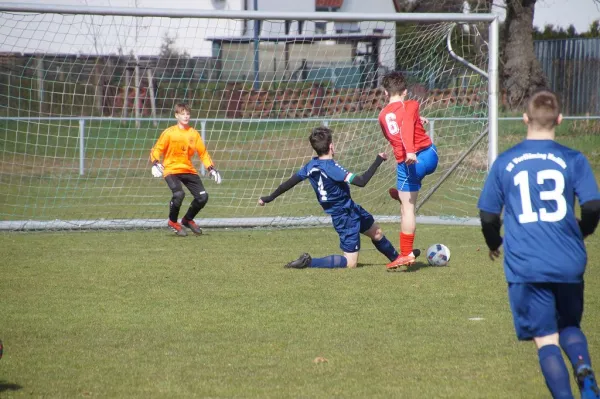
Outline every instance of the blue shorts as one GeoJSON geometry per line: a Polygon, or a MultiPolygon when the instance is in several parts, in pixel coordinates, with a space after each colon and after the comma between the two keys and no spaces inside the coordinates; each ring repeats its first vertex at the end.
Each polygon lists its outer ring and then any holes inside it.
{"type": "Polygon", "coordinates": [[[416,153],[418,162],[407,166],[405,162],[397,164],[397,190],[405,192],[412,192],[419,191],[421,187],[421,180],[427,175],[431,174],[436,170],[438,163],[437,148],[432,144],[431,146],[416,153]]]}
{"type": "Polygon", "coordinates": [[[584,282],[579,283],[508,283],[508,295],[516,333],[518,340],[529,340],[559,332],[566,327],[580,327],[583,312],[584,294],[584,282]]]}
{"type": "Polygon", "coordinates": [[[343,213],[332,215],[332,223],[340,238],[340,249],[344,252],[349,253],[358,252],[360,249],[360,234],[363,233],[372,227],[374,220],[373,216],[359,205],[354,203],[353,206],[346,208],[343,213]]]}

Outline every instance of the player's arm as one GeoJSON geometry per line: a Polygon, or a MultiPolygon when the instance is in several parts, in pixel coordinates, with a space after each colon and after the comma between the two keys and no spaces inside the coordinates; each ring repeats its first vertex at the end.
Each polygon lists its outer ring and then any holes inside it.
{"type": "Polygon", "coordinates": [[[581,206],[581,220],[578,221],[580,229],[584,238],[593,233],[598,226],[600,215],[600,192],[590,164],[586,157],[581,152],[574,159],[573,170],[578,172],[574,175],[574,180],[573,184],[575,192],[581,206]]]}
{"type": "Polygon", "coordinates": [[[387,159],[387,155],[384,153],[379,153],[376,158],[372,165],[362,175],[358,175],[350,174],[347,178],[348,183],[360,187],[365,187],[375,173],[379,166],[387,159]]]}
{"type": "Polygon", "coordinates": [[[165,130],[160,136],[153,148],[152,148],[150,156],[150,160],[152,163],[152,167],[151,171],[153,176],[158,178],[163,176],[164,171],[164,167],[161,162],[161,158],[164,154],[165,150],[168,145],[169,141],[169,137],[165,130]]]}
{"type": "Polygon", "coordinates": [[[497,160],[493,163],[486,180],[478,202],[478,207],[480,210],[480,219],[485,242],[489,249],[489,256],[491,261],[500,256],[500,247],[503,242],[500,232],[502,223],[501,220],[501,215],[504,204],[504,195],[500,175],[499,161],[497,160]]]}
{"type": "Polygon", "coordinates": [[[501,225],[501,215],[499,214],[488,212],[481,210],[480,213],[480,217],[483,235],[487,245],[490,251],[498,251],[503,241],[500,233],[501,225]]]}
{"type": "Polygon", "coordinates": [[[204,166],[209,170],[213,168],[214,168],[214,166],[213,162],[199,133],[196,132],[198,135],[196,142],[196,151],[204,166]]]}
{"type": "Polygon", "coordinates": [[[214,180],[217,184],[221,184],[222,180],[221,174],[215,167],[212,159],[209,154],[203,141],[199,133],[197,131],[196,133],[198,136],[196,142],[196,151],[201,160],[203,164],[206,168],[209,174],[210,178],[214,180]]]}
{"type": "Polygon", "coordinates": [[[290,178],[279,185],[276,190],[271,193],[270,195],[266,196],[260,197],[259,202],[260,205],[263,205],[267,203],[271,202],[284,193],[292,188],[303,180],[298,174],[293,174],[290,178]]]}
{"type": "Polygon", "coordinates": [[[169,141],[169,137],[166,130],[161,133],[159,138],[153,147],[151,151],[150,157],[150,161],[155,164],[161,161],[161,158],[164,154],[165,150],[168,145],[169,141]]]}
{"type": "Polygon", "coordinates": [[[594,233],[600,221],[600,199],[598,200],[592,200],[585,203],[581,205],[581,219],[578,221],[580,229],[584,238],[594,233]]]}

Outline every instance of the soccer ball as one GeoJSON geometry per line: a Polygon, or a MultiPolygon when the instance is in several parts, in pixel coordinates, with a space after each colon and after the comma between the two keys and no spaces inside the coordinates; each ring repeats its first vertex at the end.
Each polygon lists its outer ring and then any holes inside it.
{"type": "Polygon", "coordinates": [[[427,253],[427,260],[430,265],[435,266],[447,266],[450,260],[450,250],[443,244],[433,244],[428,248],[427,253]]]}

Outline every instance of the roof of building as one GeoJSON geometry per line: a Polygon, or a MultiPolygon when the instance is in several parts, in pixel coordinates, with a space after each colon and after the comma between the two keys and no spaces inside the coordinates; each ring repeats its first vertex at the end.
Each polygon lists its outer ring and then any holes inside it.
{"type": "Polygon", "coordinates": [[[344,0],[315,0],[315,6],[318,7],[324,7],[341,8],[343,4],[344,0]]]}

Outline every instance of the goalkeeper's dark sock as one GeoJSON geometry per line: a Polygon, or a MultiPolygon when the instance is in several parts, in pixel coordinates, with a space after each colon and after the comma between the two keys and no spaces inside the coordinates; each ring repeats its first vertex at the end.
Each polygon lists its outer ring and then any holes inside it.
{"type": "Polygon", "coordinates": [[[314,268],[345,268],[347,265],[347,260],[344,256],[338,255],[331,255],[326,257],[318,258],[313,258],[309,267],[314,268]]]}
{"type": "Polygon", "coordinates": [[[388,239],[384,235],[381,240],[378,241],[372,240],[373,245],[375,246],[377,250],[387,257],[390,261],[394,261],[399,255],[397,251],[388,239]]]}
{"type": "Polygon", "coordinates": [[[177,223],[178,221],[178,217],[180,209],[180,207],[175,205],[173,202],[173,201],[170,202],[169,217],[170,221],[177,223]]]}

